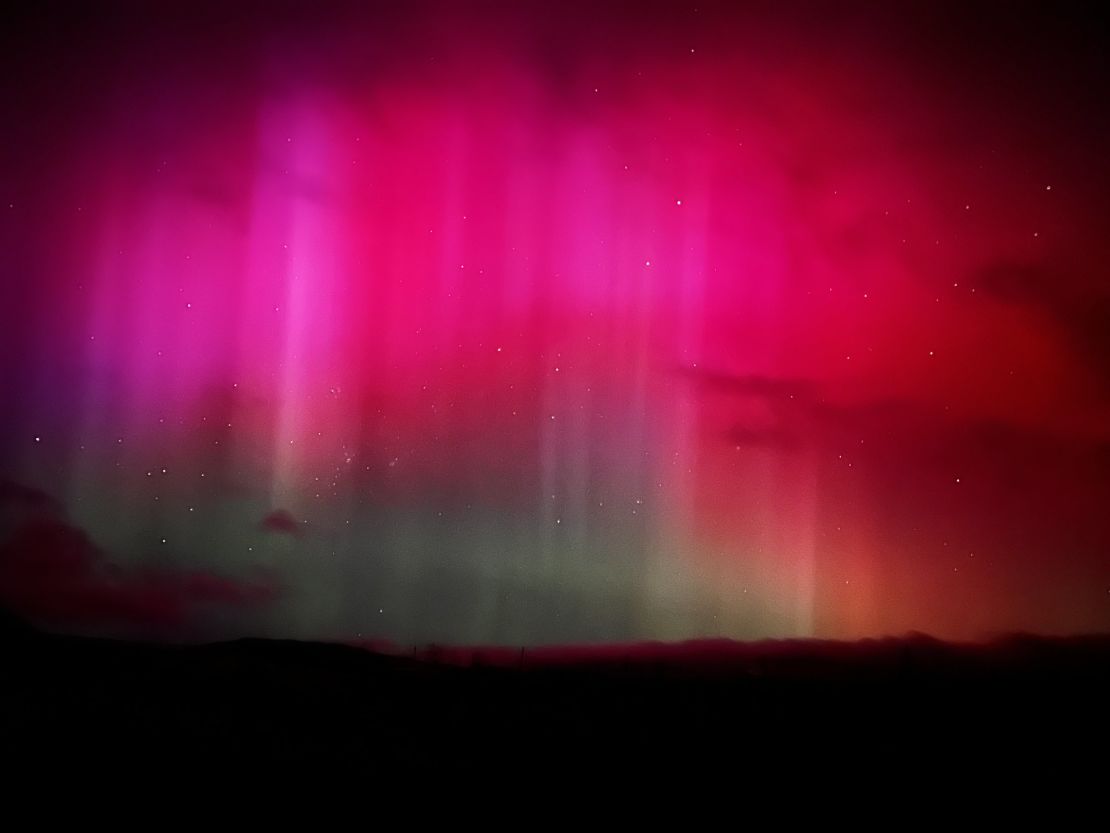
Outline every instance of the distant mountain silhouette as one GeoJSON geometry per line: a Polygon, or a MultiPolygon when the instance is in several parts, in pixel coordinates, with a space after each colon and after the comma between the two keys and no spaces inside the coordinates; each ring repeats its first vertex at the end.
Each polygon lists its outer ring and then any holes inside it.
{"type": "Polygon", "coordinates": [[[741,643],[718,641],[599,648],[461,649],[383,653],[349,645],[254,639],[193,646],[148,644],[61,636],[23,638],[34,632],[16,618],[2,614],[4,684],[0,686],[0,732],[7,760],[86,778],[103,770],[116,778],[154,774],[161,778],[228,777],[236,783],[273,778],[480,777],[492,785],[502,776],[602,779],[598,784],[710,768],[747,784],[817,772],[821,777],[869,784],[876,778],[921,776],[939,760],[946,777],[982,778],[982,773],[1082,766],[1075,744],[1091,750],[1107,748],[1110,693],[1110,635],[1064,639],[1018,636],[980,645],[959,645],[919,636],[848,643],[812,641],[741,643]]]}

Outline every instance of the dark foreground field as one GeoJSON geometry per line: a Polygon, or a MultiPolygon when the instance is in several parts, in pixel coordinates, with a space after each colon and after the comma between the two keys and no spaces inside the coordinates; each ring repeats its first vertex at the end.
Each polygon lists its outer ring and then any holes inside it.
{"type": "Polygon", "coordinates": [[[9,622],[0,640],[6,677],[0,689],[0,738],[4,765],[30,778],[109,776],[270,778],[395,775],[489,777],[555,772],[563,778],[625,778],[638,773],[769,779],[827,778],[839,781],[919,777],[923,771],[975,782],[1000,772],[1104,772],[1108,756],[1107,705],[1110,701],[1110,637],[1056,639],[1016,637],[981,646],[961,646],[921,638],[845,643],[798,642],[749,644],[718,642],[596,650],[465,652],[396,656],[340,645],[252,640],[197,646],[159,646],[46,635],[9,622]]]}

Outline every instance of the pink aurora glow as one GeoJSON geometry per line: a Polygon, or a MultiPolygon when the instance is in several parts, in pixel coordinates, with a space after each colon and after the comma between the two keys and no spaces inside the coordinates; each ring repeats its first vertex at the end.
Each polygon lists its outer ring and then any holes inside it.
{"type": "Polygon", "coordinates": [[[576,34],[563,71],[526,52],[509,31],[482,21],[442,20],[412,32],[372,70],[351,60],[353,35],[318,30],[292,51],[260,36],[246,68],[224,57],[225,73],[174,74],[161,64],[104,95],[50,185],[14,208],[40,283],[26,305],[50,314],[11,326],[47,382],[26,393],[23,440],[8,473],[58,495],[83,528],[122,560],[182,561],[235,572],[262,563],[284,577],[286,596],[269,618],[228,626],[305,636],[373,636],[413,641],[530,642],[707,636],[865,636],[916,629],[958,638],[1017,628],[1059,632],[1108,624],[1098,508],[1107,478],[1081,461],[1108,441],[1104,367],[1084,360],[1055,303],[999,288],[998,270],[1067,268],[1077,298],[1100,255],[1097,197],[1063,147],[1031,152],[1015,137],[1023,114],[957,95],[872,32],[858,34],[853,58],[812,32],[789,34],[780,22],[737,45],[706,23],[607,53],[598,34],[576,34]],[[278,535],[259,520],[281,510],[304,526],[304,535],[278,535]],[[1044,548],[1062,541],[1068,557],[1055,563],[1044,548]]]}

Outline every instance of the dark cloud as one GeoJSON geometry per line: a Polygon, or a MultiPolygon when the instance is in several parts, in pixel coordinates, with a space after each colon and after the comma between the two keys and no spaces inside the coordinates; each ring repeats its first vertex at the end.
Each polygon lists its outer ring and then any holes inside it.
{"type": "Polygon", "coordinates": [[[1038,470],[1067,461],[1080,465],[1093,478],[1110,476],[1110,444],[1104,438],[1087,436],[1045,425],[1026,424],[997,418],[976,418],[953,414],[944,409],[911,398],[887,397],[852,403],[837,403],[813,380],[694,372],[689,376],[713,391],[736,395],[737,417],[722,439],[734,444],[771,447],[787,451],[807,446],[852,448],[855,454],[894,456],[905,461],[924,456],[934,461],[981,459],[984,466],[1007,472],[1038,470]],[[746,405],[754,401],[766,406],[752,415],[746,405]]]}
{"type": "Polygon", "coordinates": [[[795,378],[778,378],[756,374],[738,375],[695,369],[683,369],[682,373],[703,390],[735,397],[738,403],[736,420],[724,438],[735,445],[778,449],[792,451],[809,442],[812,425],[807,415],[821,400],[817,385],[810,380],[795,378]],[[750,408],[753,403],[762,407],[750,408]]]}
{"type": "Polygon", "coordinates": [[[189,625],[198,606],[211,605],[240,608],[264,605],[274,599],[277,589],[271,579],[248,582],[201,571],[183,571],[166,568],[129,569],[110,564],[102,551],[83,530],[61,520],[42,519],[22,524],[0,548],[0,603],[34,621],[61,625],[182,628],[189,625]]]}
{"type": "Polygon", "coordinates": [[[745,424],[737,424],[727,432],[726,439],[738,446],[746,446],[763,447],[789,451],[796,449],[802,444],[802,439],[798,432],[779,426],[768,427],[745,424]]]}
{"type": "Polygon", "coordinates": [[[60,502],[52,496],[42,490],[5,479],[0,479],[0,506],[6,506],[39,512],[61,514],[62,510],[60,502]]]}
{"type": "Polygon", "coordinates": [[[916,402],[891,398],[850,405],[833,404],[815,381],[802,378],[777,378],[759,375],[736,375],[696,371],[683,371],[703,389],[736,396],[738,417],[724,437],[730,443],[775,448],[789,451],[804,446],[833,444],[854,439],[864,434],[871,436],[927,432],[929,427],[943,419],[916,402]],[[753,402],[766,406],[753,414],[743,406],[753,402]]]}
{"type": "Polygon", "coordinates": [[[64,513],[61,502],[53,496],[39,489],[9,480],[0,480],[0,516],[15,515],[19,518],[26,518],[29,514],[61,517],[64,513]]]}
{"type": "Polygon", "coordinates": [[[812,380],[796,378],[784,378],[755,374],[732,374],[684,367],[680,372],[692,381],[708,389],[744,396],[759,397],[771,400],[811,400],[817,397],[818,387],[812,380]]]}
{"type": "MultiPolygon", "coordinates": [[[[1110,504],[1110,442],[1101,437],[1082,435],[1050,425],[960,415],[913,399],[894,398],[855,403],[831,403],[813,387],[797,381],[775,385],[742,377],[732,382],[716,377],[714,386],[738,391],[735,422],[722,436],[723,443],[791,453],[805,448],[817,456],[827,513],[850,513],[855,502],[868,501],[870,521],[888,540],[912,542],[920,536],[920,516],[927,516],[941,551],[950,541],[966,542],[966,550],[996,553],[1021,553],[1018,573],[1040,578],[1023,586],[1031,593],[1052,585],[1050,578],[1069,569],[1078,572],[1104,563],[1110,532],[1105,521],[1105,507],[1110,504]],[[756,421],[747,406],[757,390],[769,402],[756,421]],[[1067,553],[1067,569],[1053,555],[1067,553]]],[[[897,560],[895,550],[886,559],[897,560]]]]}
{"type": "Polygon", "coordinates": [[[263,518],[260,525],[266,531],[291,535],[299,538],[303,532],[302,527],[288,510],[280,509],[271,512],[263,518]]]}
{"type": "Polygon", "coordinates": [[[1100,286],[1100,281],[1071,273],[1067,270],[1037,264],[1002,261],[990,264],[970,275],[970,284],[1003,302],[1027,306],[1050,320],[1055,328],[1063,335],[1083,360],[1100,378],[1104,394],[1110,394],[1110,296],[1100,286]]]}

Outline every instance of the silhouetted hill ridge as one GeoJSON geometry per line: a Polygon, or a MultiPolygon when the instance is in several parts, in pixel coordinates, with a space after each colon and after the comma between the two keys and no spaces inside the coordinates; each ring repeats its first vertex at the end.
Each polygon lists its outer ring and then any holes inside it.
{"type": "Polygon", "coordinates": [[[1110,701],[1110,635],[1060,638],[1017,635],[979,644],[948,643],[919,635],[847,643],[800,640],[748,643],[717,640],[588,648],[371,650],[353,645],[258,639],[178,646],[40,634],[10,617],[3,617],[5,682],[0,688],[0,736],[6,760],[83,775],[97,770],[122,775],[224,773],[235,778],[374,776],[400,773],[490,777],[489,773],[592,773],[609,779],[680,771],[691,764],[723,758],[732,777],[764,779],[802,759],[828,776],[858,771],[877,777],[944,758],[945,767],[981,771],[1075,764],[1098,756],[1109,741],[1106,703],[1110,701]]]}

